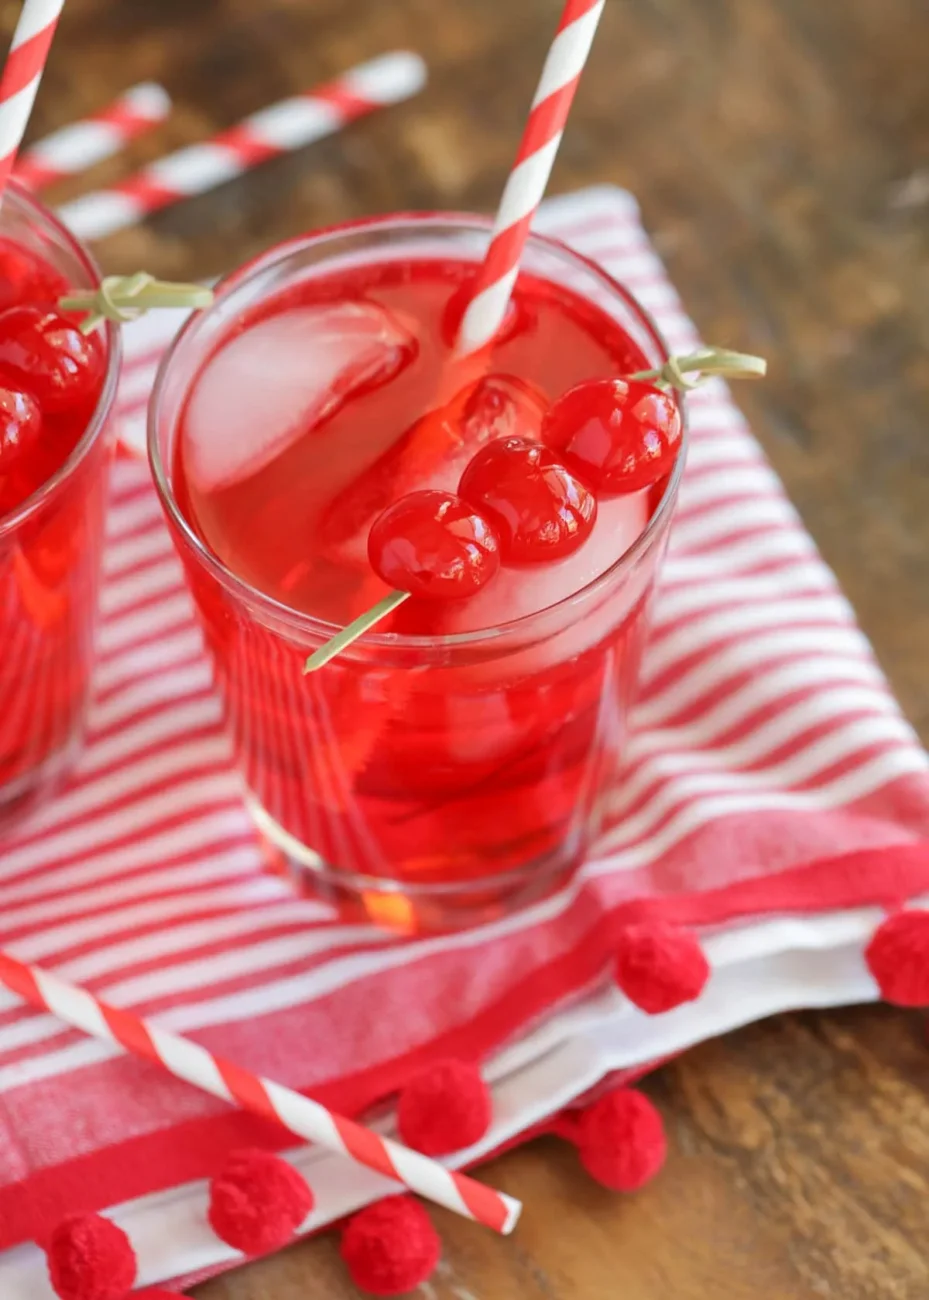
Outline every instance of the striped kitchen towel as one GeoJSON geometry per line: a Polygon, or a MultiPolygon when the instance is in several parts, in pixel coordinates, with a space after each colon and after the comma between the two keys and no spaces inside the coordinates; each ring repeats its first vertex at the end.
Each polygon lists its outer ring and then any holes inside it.
{"type": "MultiPolygon", "coordinates": [[[[692,448],[656,611],[625,779],[612,791],[608,832],[569,887],[520,914],[456,936],[404,940],[369,927],[339,923],[323,905],[292,897],[285,882],[263,871],[261,850],[240,796],[192,609],[143,461],[126,456],[115,464],[98,662],[87,749],[63,794],[7,837],[0,849],[0,942],[18,957],[44,965],[247,1066],[354,1114],[391,1095],[415,1065],[449,1053],[483,1061],[495,1094],[495,1126],[468,1161],[510,1140],[617,1069],[633,1068],[783,1008],[876,998],[861,948],[886,909],[929,892],[929,764],[898,708],[846,601],[721,382],[691,396],[692,448]],[[644,1016],[609,983],[611,947],[619,920],[662,917],[697,928],[713,972],[701,999],[657,1018],[644,1016]]],[[[0,1291],[6,1300],[51,1296],[36,1241],[68,1210],[110,1207],[138,1248],[145,1283],[228,1267],[237,1257],[207,1229],[203,1182],[231,1147],[252,1143],[285,1146],[288,1136],[22,1006],[0,993],[0,1291]]],[[[547,203],[538,225],[599,261],[652,311],[675,352],[691,349],[698,339],[641,227],[635,202],[617,189],[598,188],[547,203]]],[[[384,1192],[384,1181],[323,1152],[294,1151],[318,1195],[311,1229],[384,1192]]],[[[139,442],[145,402],[170,323],[163,318],[129,327],[121,401],[126,443],[139,442]]]]}

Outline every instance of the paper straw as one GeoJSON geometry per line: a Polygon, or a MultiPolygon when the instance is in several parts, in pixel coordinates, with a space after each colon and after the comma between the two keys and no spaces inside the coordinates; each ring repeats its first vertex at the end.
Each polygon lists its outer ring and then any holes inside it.
{"type": "Polygon", "coordinates": [[[425,82],[425,64],[416,54],[399,50],[360,65],[343,76],[308,93],[285,100],[259,112],[205,142],[175,152],[111,188],[86,195],[58,209],[61,219],[77,234],[86,239],[102,238],[186,197],[201,194],[251,169],[256,165],[330,135],[352,121],[385,106],[405,100],[419,91],[425,82]]]}
{"type": "Polygon", "coordinates": [[[588,56],[605,0],[567,0],[554,41],[549,49],[515,162],[505,186],[496,217],[490,245],[478,276],[473,297],[462,318],[457,342],[459,354],[468,355],[493,340],[502,324],[518,272],[521,254],[534,216],[544,194],[578,82],[588,56]]]}
{"type": "Polygon", "coordinates": [[[170,112],[171,102],[167,92],[157,83],[139,83],[102,110],[56,131],[23,152],[14,169],[15,178],[32,190],[39,190],[65,177],[77,174],[116,154],[135,138],[164,121],[170,112]]]}
{"type": "Polygon", "coordinates": [[[83,988],[65,982],[50,973],[0,952],[0,983],[38,1009],[48,1011],[63,1022],[92,1037],[116,1044],[128,1053],[143,1058],[204,1091],[262,1117],[279,1122],[294,1135],[344,1155],[432,1201],[506,1235],[512,1231],[523,1207],[514,1199],[334,1113],[313,1100],[215,1056],[197,1044],[99,1000],[83,988]]]}
{"type": "Polygon", "coordinates": [[[0,195],[4,189],[25,131],[45,66],[53,37],[63,5],[63,0],[25,0],[23,5],[0,81],[0,195]]]}

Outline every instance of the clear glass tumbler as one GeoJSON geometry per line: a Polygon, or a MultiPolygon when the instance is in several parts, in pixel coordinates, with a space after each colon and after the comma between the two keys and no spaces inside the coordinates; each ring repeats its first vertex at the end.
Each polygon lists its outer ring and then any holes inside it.
{"type": "MultiPolygon", "coordinates": [[[[99,401],[80,440],[66,461],[24,502],[0,519],[0,823],[30,804],[63,774],[79,746],[85,716],[92,662],[112,426],[111,416],[120,362],[118,330],[106,328],[107,370],[99,401]]],[[[77,288],[95,287],[100,273],[90,253],[42,204],[13,184],[7,186],[0,211],[0,236],[40,256],[77,288]]]]}
{"type": "MultiPolygon", "coordinates": [[[[202,367],[244,313],[307,278],[382,259],[444,258],[476,263],[486,246],[487,223],[479,218],[426,215],[374,219],[293,241],[259,258],[223,283],[214,307],[189,321],[163,363],[150,408],[149,449],[156,483],[200,616],[247,796],[259,827],[278,856],[308,889],[338,899],[345,910],[408,931],[453,928],[497,916],[549,891],[582,861],[599,829],[603,796],[616,778],[646,630],[648,608],[674,505],[683,454],[637,542],[595,581],[541,612],[480,631],[434,638],[369,633],[311,678],[303,675],[304,660],[338,629],[289,607],[252,586],[213,554],[179,502],[176,453],[186,400],[202,367]]],[[[668,356],[656,327],[630,294],[595,265],[555,241],[533,236],[526,246],[523,270],[581,296],[605,321],[618,322],[651,366],[668,356]]]]}

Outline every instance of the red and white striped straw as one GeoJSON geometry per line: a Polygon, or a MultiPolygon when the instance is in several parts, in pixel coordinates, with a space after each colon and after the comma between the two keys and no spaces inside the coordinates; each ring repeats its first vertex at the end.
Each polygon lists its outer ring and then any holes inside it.
{"type": "Polygon", "coordinates": [[[490,245],[478,276],[474,294],[462,318],[458,339],[458,352],[465,356],[491,342],[501,327],[518,272],[521,255],[534,216],[544,194],[576,89],[590,50],[605,0],[567,0],[554,41],[549,49],[515,162],[505,186],[496,217],[490,245]]]}
{"type": "Polygon", "coordinates": [[[116,154],[134,139],[165,120],[170,112],[171,100],[164,88],[155,83],[140,83],[129,90],[104,109],[58,130],[24,151],[13,169],[16,179],[33,190],[39,190],[65,177],[77,174],[116,154]]]}
{"type": "Polygon", "coordinates": [[[86,195],[58,209],[60,217],[75,233],[86,239],[102,238],[184,198],[206,192],[265,161],[335,133],[350,122],[380,108],[407,99],[419,91],[425,83],[425,64],[416,54],[398,50],[361,65],[346,74],[303,95],[293,97],[258,112],[212,138],[169,155],[111,188],[86,195]]]}
{"type": "Polygon", "coordinates": [[[262,1117],[276,1121],[297,1136],[344,1155],[433,1202],[506,1235],[513,1230],[523,1206],[518,1201],[328,1110],[317,1102],[211,1054],[199,1045],[99,1000],[83,988],[65,982],[50,973],[0,952],[0,983],[38,1009],[48,1011],[63,1022],[92,1037],[115,1044],[130,1054],[146,1059],[200,1089],[262,1117]]]}
{"type": "Polygon", "coordinates": [[[27,125],[63,5],[63,0],[24,0],[23,5],[0,81],[0,195],[7,182],[27,125]]]}

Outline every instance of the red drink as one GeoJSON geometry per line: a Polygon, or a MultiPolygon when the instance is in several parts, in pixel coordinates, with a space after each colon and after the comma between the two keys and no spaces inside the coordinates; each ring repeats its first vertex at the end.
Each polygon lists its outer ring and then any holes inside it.
{"type": "Polygon", "coordinates": [[[97,283],[97,270],[86,252],[40,204],[9,185],[0,212],[0,646],[0,817],[24,806],[62,772],[79,742],[89,685],[106,486],[107,424],[118,368],[118,347],[113,330],[83,338],[74,320],[57,312],[57,299],[72,287],[86,288],[97,283]]]}
{"type": "Polygon", "coordinates": [[[379,222],[287,246],[231,279],[213,310],[186,329],[164,371],[152,415],[153,460],[206,632],[238,757],[261,828],[292,862],[361,895],[369,915],[411,927],[441,926],[485,916],[544,891],[580,860],[598,826],[600,796],[616,771],[643,638],[645,611],[670,512],[673,485],[601,500],[587,540],[544,564],[504,562],[492,580],[468,600],[409,599],[373,631],[312,677],[301,674],[306,654],[389,591],[367,561],[368,534],[379,513],[412,490],[453,490],[476,451],[503,434],[538,441],[542,419],[554,399],[581,381],[633,372],[665,358],[648,319],[599,271],[559,246],[532,240],[507,323],[490,357],[455,359],[455,328],[479,252],[482,227],[425,219],[379,222]]]}

